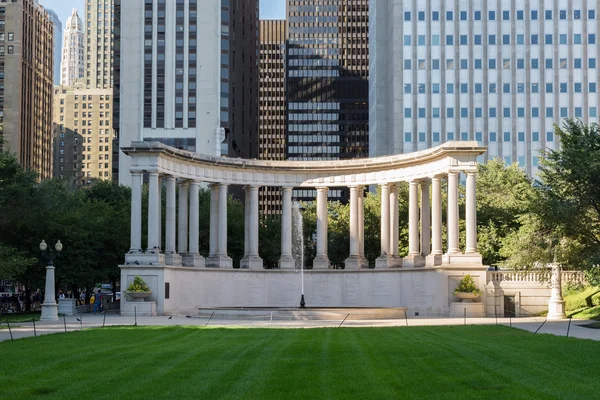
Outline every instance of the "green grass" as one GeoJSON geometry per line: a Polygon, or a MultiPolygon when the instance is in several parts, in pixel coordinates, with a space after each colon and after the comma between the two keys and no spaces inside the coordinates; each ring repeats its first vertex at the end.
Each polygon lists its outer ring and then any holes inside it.
{"type": "Polygon", "coordinates": [[[581,290],[572,292],[565,296],[564,297],[566,304],[565,304],[567,315],[577,319],[600,319],[600,289],[596,287],[586,287],[581,290]]]}
{"type": "Polygon", "coordinates": [[[41,313],[39,311],[37,312],[9,313],[0,315],[0,326],[4,325],[6,328],[6,322],[7,318],[10,323],[31,322],[33,317],[38,322],[41,313]]]}
{"type": "Polygon", "coordinates": [[[530,333],[501,326],[457,327],[277,329],[237,329],[182,327],[116,327],[52,335],[0,343],[4,373],[0,374],[0,397],[8,399],[66,399],[74,394],[95,399],[298,399],[490,399],[596,399],[600,391],[595,354],[600,353],[600,342],[530,333]]]}

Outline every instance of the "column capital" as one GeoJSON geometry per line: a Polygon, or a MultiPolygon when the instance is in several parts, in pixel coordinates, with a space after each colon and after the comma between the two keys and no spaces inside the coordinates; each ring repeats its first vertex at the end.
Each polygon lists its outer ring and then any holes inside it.
{"type": "Polygon", "coordinates": [[[293,190],[293,186],[281,186],[281,191],[284,192],[291,192],[293,190]]]}
{"type": "Polygon", "coordinates": [[[328,187],[326,186],[316,186],[315,189],[319,192],[323,192],[328,190],[328,187]]]}
{"type": "Polygon", "coordinates": [[[357,191],[358,193],[359,189],[359,186],[357,185],[350,185],[347,187],[351,190],[349,191],[357,191]]]}
{"type": "Polygon", "coordinates": [[[172,175],[165,175],[163,179],[165,179],[167,181],[175,181],[176,179],[176,177],[172,175]]]}
{"type": "Polygon", "coordinates": [[[226,183],[219,182],[217,185],[219,188],[228,187],[229,185],[230,184],[226,183]]]}

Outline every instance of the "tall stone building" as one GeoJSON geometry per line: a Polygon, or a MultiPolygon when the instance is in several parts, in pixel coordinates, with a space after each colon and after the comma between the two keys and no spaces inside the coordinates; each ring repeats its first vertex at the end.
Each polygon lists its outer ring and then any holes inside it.
{"type": "Polygon", "coordinates": [[[73,8],[71,16],[68,17],[65,28],[62,52],[61,71],[61,85],[69,85],[73,83],[84,76],[84,51],[85,45],[84,40],[83,25],[82,21],[77,12],[77,9],[73,8]]]}
{"type": "MultiPolygon", "coordinates": [[[[261,20],[259,32],[259,105],[258,110],[259,124],[258,128],[259,138],[259,149],[258,158],[265,160],[285,160],[286,156],[285,148],[286,138],[286,116],[285,112],[286,100],[285,90],[286,20],[261,20]]],[[[271,187],[260,187],[259,204],[261,214],[277,214],[281,212],[281,194],[279,188],[271,187]]]]}
{"type": "Polygon", "coordinates": [[[114,23],[114,0],[86,0],[85,29],[86,44],[85,49],[85,75],[86,87],[93,88],[111,89],[113,86],[113,66],[114,54],[113,45],[114,23]]]}
{"type": "Polygon", "coordinates": [[[52,110],[54,27],[45,9],[35,0],[14,0],[10,2],[0,2],[0,119],[3,119],[3,130],[0,135],[2,142],[0,146],[1,150],[14,152],[23,167],[38,172],[41,179],[49,178],[52,173],[52,110]]]}
{"type": "MultiPolygon", "coordinates": [[[[316,0],[308,2],[303,0],[288,0],[287,15],[288,28],[286,77],[287,109],[287,134],[286,151],[288,160],[331,160],[368,157],[369,99],[369,0],[316,0]]],[[[298,199],[314,200],[317,191],[311,189],[294,190],[293,196],[298,199]]],[[[347,201],[349,194],[347,190],[334,189],[329,191],[329,199],[347,201]]]]}
{"type": "Polygon", "coordinates": [[[48,13],[50,19],[54,26],[54,84],[60,84],[61,74],[62,46],[63,34],[62,23],[58,15],[52,10],[46,9],[48,13]]]}
{"type": "Polygon", "coordinates": [[[112,150],[114,134],[112,128],[112,90],[99,88],[93,89],[86,88],[82,81],[72,85],[54,87],[54,128],[55,132],[54,149],[54,176],[68,181],[74,186],[88,186],[99,180],[108,180],[112,178],[112,150]]]}

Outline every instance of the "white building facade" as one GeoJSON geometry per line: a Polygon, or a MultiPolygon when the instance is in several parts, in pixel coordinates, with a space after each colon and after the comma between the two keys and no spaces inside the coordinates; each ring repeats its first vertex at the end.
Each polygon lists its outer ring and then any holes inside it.
{"type": "MultiPolygon", "coordinates": [[[[223,135],[220,128],[221,0],[128,0],[121,3],[120,72],[120,147],[128,147],[132,141],[159,141],[174,147],[211,155],[220,154],[223,135]]],[[[119,183],[131,185],[130,158],[121,152],[119,156],[119,183]]]]}
{"type": "Polygon", "coordinates": [[[61,73],[61,85],[71,85],[78,79],[83,78],[84,74],[84,50],[85,46],[82,20],[77,13],[77,9],[73,9],[72,14],[67,20],[65,28],[62,52],[61,73]]]}
{"type": "Polygon", "coordinates": [[[510,163],[517,163],[531,175],[536,173],[541,149],[558,147],[553,127],[565,118],[576,118],[586,122],[598,122],[597,90],[600,74],[598,67],[599,0],[536,0],[520,2],[509,0],[370,0],[370,122],[369,143],[371,156],[406,153],[434,146],[449,140],[475,140],[489,151],[478,160],[499,157],[510,163]]]}

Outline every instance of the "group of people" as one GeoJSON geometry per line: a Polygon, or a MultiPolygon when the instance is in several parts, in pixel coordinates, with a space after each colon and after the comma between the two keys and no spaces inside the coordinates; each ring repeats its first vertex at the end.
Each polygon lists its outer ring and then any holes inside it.
{"type": "MultiPolygon", "coordinates": [[[[74,293],[70,290],[63,292],[62,290],[58,290],[56,297],[57,300],[71,298],[75,298],[77,306],[87,304],[94,305],[94,313],[98,312],[102,312],[103,295],[100,289],[98,289],[96,294],[92,292],[89,298],[89,302],[86,302],[87,295],[85,290],[74,293]]],[[[23,312],[27,310],[27,303],[26,305],[27,296],[25,292],[18,293],[20,294],[4,295],[0,296],[0,312],[23,312]]],[[[30,305],[30,311],[39,311],[43,302],[43,294],[39,289],[29,295],[30,305]]]]}

